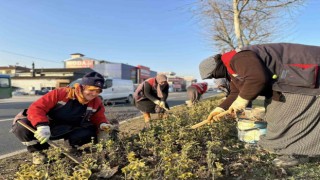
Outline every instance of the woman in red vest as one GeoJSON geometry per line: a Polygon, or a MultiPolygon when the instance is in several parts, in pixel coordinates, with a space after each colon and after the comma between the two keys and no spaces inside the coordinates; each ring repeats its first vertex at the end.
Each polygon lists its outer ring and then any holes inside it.
{"type": "Polygon", "coordinates": [[[286,43],[273,43],[269,44],[261,44],[244,47],[238,50],[234,50],[204,61],[199,66],[202,79],[211,78],[222,78],[227,72],[231,78],[230,85],[231,92],[224,102],[223,102],[210,113],[208,120],[214,121],[213,117],[218,114],[225,111],[234,112],[243,111],[251,100],[253,100],[258,96],[264,96],[265,100],[266,114],[265,119],[268,123],[266,135],[260,136],[259,145],[268,151],[273,152],[279,155],[273,162],[276,166],[286,167],[287,166],[294,166],[308,161],[308,157],[320,155],[320,138],[319,134],[320,124],[320,113],[319,109],[320,105],[320,74],[319,70],[320,62],[320,47],[307,45],[286,43]]]}
{"type": "Polygon", "coordinates": [[[169,87],[166,76],[162,74],[160,74],[153,78],[149,78],[139,85],[134,94],[135,105],[143,114],[145,122],[145,127],[148,128],[150,127],[150,120],[151,118],[150,113],[158,113],[160,119],[162,119],[165,109],[169,109],[169,107],[166,101],[169,93],[169,87]]]}
{"type": "Polygon", "coordinates": [[[98,96],[102,91],[103,85],[105,80],[102,75],[96,72],[92,72],[83,76],[81,83],[77,83],[72,87],[63,87],[51,91],[34,102],[26,109],[15,117],[12,131],[23,144],[27,146],[27,150],[33,154],[33,164],[41,164],[47,162],[46,155],[41,151],[49,148],[48,140],[65,139],[68,150],[76,150],[77,147],[92,141],[92,137],[96,138],[105,137],[105,133],[117,127],[111,125],[105,115],[105,109],[102,102],[98,96]],[[33,133],[16,121],[20,121],[35,129],[35,133],[33,133]]]}
{"type": "Polygon", "coordinates": [[[187,106],[190,107],[200,100],[201,96],[206,92],[208,87],[208,83],[207,82],[204,82],[200,83],[194,83],[190,85],[187,89],[188,101],[186,101],[187,106]]]}

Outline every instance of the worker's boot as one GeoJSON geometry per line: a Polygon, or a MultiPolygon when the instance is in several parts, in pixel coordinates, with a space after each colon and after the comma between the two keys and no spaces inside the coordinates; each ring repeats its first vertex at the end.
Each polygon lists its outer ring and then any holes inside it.
{"type": "Polygon", "coordinates": [[[192,107],[193,105],[192,101],[190,100],[189,100],[185,101],[185,102],[187,106],[188,107],[192,107]]]}
{"type": "Polygon", "coordinates": [[[145,123],[145,128],[148,129],[151,127],[150,122],[151,118],[150,113],[144,112],[143,111],[143,115],[145,123]]]}
{"type": "Polygon", "coordinates": [[[38,165],[47,163],[48,159],[47,160],[46,154],[40,151],[36,151],[38,152],[33,152],[32,155],[32,160],[33,164],[38,165]]]}
{"type": "Polygon", "coordinates": [[[158,113],[158,119],[162,120],[164,117],[164,113],[158,113]]]}

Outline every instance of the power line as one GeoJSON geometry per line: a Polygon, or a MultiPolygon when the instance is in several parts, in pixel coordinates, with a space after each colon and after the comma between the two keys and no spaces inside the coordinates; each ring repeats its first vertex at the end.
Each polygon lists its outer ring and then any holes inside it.
{"type": "Polygon", "coordinates": [[[42,58],[35,57],[27,55],[17,53],[5,50],[0,50],[1,52],[5,52],[6,53],[20,56],[30,58],[35,59],[46,62],[58,63],[61,64],[61,62],[53,61],[55,60],[50,60],[42,58]]]}

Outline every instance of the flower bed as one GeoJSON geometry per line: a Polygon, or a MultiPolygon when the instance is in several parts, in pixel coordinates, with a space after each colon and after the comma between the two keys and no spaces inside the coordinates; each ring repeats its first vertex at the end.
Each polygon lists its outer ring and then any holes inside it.
{"type": "Polygon", "coordinates": [[[48,153],[50,160],[48,164],[37,166],[31,165],[31,162],[26,162],[18,166],[14,179],[97,179],[102,169],[111,169],[115,167],[119,167],[117,173],[112,176],[111,179],[268,179],[295,178],[312,179],[319,178],[320,174],[317,170],[319,166],[317,159],[310,163],[287,169],[278,168],[273,166],[271,162],[275,156],[253,145],[246,144],[238,140],[235,120],[231,118],[224,119],[219,122],[203,126],[194,130],[190,129],[191,126],[205,119],[211,110],[215,108],[220,100],[216,98],[212,98],[201,102],[191,108],[184,106],[173,108],[165,119],[161,120],[153,118],[151,128],[147,130],[141,130],[143,125],[143,120],[139,119],[130,122],[126,124],[126,129],[121,127],[122,132],[119,140],[115,141],[111,140],[97,144],[90,144],[85,147],[77,155],[83,159],[84,163],[80,165],[75,164],[64,157],[61,157],[59,149],[50,149],[48,153]]]}

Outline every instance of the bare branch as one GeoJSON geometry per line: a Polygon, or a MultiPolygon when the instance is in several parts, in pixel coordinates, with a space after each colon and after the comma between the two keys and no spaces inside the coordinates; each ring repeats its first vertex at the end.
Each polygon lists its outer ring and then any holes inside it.
{"type": "Polygon", "coordinates": [[[228,48],[240,47],[246,45],[264,42],[269,42],[280,36],[281,38],[281,31],[283,31],[287,34],[290,30],[290,22],[299,8],[303,6],[306,0],[234,0],[230,1],[220,0],[198,0],[198,11],[203,23],[208,27],[208,32],[211,37],[210,39],[214,41],[213,44],[221,50],[228,48]]]}

